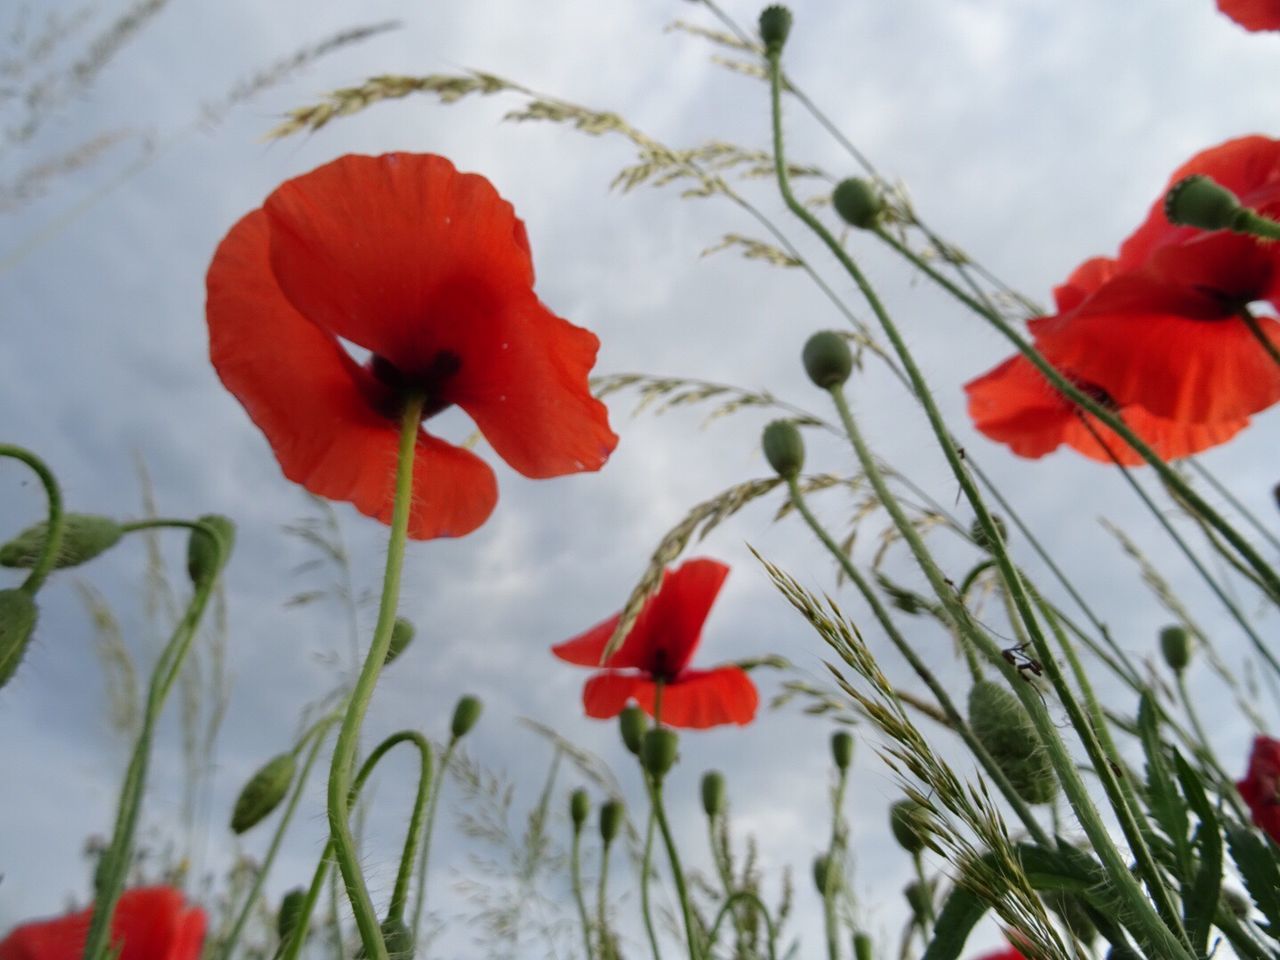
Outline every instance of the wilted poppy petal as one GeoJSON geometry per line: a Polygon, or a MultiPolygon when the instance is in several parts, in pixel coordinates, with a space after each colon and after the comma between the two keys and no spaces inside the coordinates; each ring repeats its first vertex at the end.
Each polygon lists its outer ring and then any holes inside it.
{"type": "MultiPolygon", "coordinates": [[[[369,374],[355,363],[333,336],[302,316],[281,293],[268,264],[268,224],[266,215],[257,210],[239,221],[220,245],[209,270],[207,310],[211,358],[223,383],[240,401],[267,438],[286,477],[327,498],[351,502],[363,513],[387,521],[390,517],[399,439],[399,422],[378,412],[369,395],[380,388],[369,374]]],[[[416,453],[410,535],[416,538],[463,535],[482,524],[496,504],[496,482],[490,468],[471,453],[420,432],[416,453]]]]}
{"type": "Polygon", "coordinates": [[[1220,11],[1250,31],[1269,31],[1280,30],[1280,0],[1218,0],[1218,7],[1220,11]]]}
{"type": "Polygon", "coordinates": [[[678,727],[701,729],[729,723],[744,725],[753,720],[758,704],[758,692],[746,672],[734,665],[708,670],[688,670],[664,687],[662,703],[662,722],[678,727]]]}
{"type": "Polygon", "coordinates": [[[345,156],[280,186],[263,204],[271,225],[271,264],[285,297],[307,318],[343,338],[373,351],[408,373],[426,371],[442,350],[451,349],[450,334],[482,316],[501,310],[509,299],[526,299],[534,279],[525,232],[512,208],[482,176],[459,173],[447,159],[435,155],[390,154],[377,157],[345,156]]]}
{"type": "MultiPolygon", "coordinates": [[[[205,913],[198,908],[185,906],[182,892],[166,887],[126,890],[120,897],[113,917],[111,943],[119,951],[117,960],[197,960],[201,953],[206,923],[205,913]]],[[[0,960],[79,960],[84,948],[93,912],[92,908],[67,916],[25,924],[15,929],[0,945],[0,960]]]]}

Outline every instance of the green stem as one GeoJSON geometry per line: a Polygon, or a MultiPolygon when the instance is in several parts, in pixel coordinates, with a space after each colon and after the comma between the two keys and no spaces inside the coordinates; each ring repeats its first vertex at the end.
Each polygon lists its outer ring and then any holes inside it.
{"type": "Polygon", "coordinates": [[[919,918],[922,938],[927,942],[935,921],[933,905],[932,889],[927,880],[924,869],[923,859],[920,851],[916,850],[913,854],[913,862],[918,884],[920,903],[923,909],[919,918]]]}
{"type": "Polygon", "coordinates": [[[1175,681],[1179,696],[1195,735],[1196,741],[1196,752],[1200,753],[1203,760],[1221,774],[1222,769],[1211,746],[1188,691],[1185,680],[1185,670],[1176,670],[1175,675],[1175,681]]]}
{"type": "Polygon", "coordinates": [[[610,844],[605,841],[602,851],[597,893],[597,917],[598,955],[601,960],[614,960],[610,944],[607,919],[607,886],[610,844]]]}
{"type": "MultiPolygon", "coordinates": [[[[662,960],[651,910],[649,883],[652,871],[652,855],[656,825],[656,813],[651,805],[646,832],[646,836],[641,867],[641,897],[642,915],[654,960],[662,960]]],[[[646,774],[646,784],[649,776],[646,774]]]]}
{"type": "Polygon", "coordinates": [[[840,960],[838,938],[839,931],[835,907],[835,888],[838,881],[843,881],[843,871],[838,868],[843,859],[843,839],[841,827],[842,812],[847,784],[847,768],[839,771],[833,806],[831,835],[825,865],[823,889],[824,926],[829,960],[840,960]]]}
{"type": "Polygon", "coordinates": [[[64,512],[61,491],[55,476],[43,460],[24,448],[8,444],[0,444],[0,457],[7,457],[21,461],[36,473],[45,491],[48,505],[46,537],[40,554],[20,589],[33,596],[53,569],[59,553],[64,529],[64,512]]]}
{"type": "Polygon", "coordinates": [[[1268,540],[1275,549],[1280,550],[1280,538],[1265,525],[1259,519],[1250,509],[1206,467],[1204,466],[1200,457],[1190,457],[1185,461],[1221,496],[1263,537],[1268,540]]]}
{"type": "Polygon", "coordinates": [[[386,918],[390,922],[402,922],[420,840],[422,835],[425,813],[432,786],[433,753],[430,745],[422,735],[415,733],[411,740],[418,748],[420,755],[420,771],[418,788],[405,840],[398,872],[386,918]]]}
{"type": "Polygon", "coordinates": [[[402,418],[389,546],[378,620],[369,652],[352,692],[334,751],[328,790],[328,816],[334,843],[334,853],[340,868],[363,945],[370,960],[389,960],[379,924],[360,866],[358,853],[349,823],[349,796],[361,726],[388,651],[397,608],[402,567],[412,495],[414,454],[424,400],[420,393],[406,400],[402,418]]]}
{"type": "Polygon", "coordinates": [[[698,933],[695,927],[694,918],[678,853],[663,806],[662,797],[662,782],[656,781],[651,784],[650,793],[652,806],[661,832],[676,885],[686,931],[690,960],[702,960],[702,952],[698,940],[698,933]]]}
{"type": "MultiPolygon", "coordinates": [[[[733,892],[733,878],[731,873],[729,856],[727,850],[722,850],[716,834],[717,817],[713,815],[707,815],[707,820],[709,848],[727,899],[733,892]]],[[[743,929],[741,919],[736,909],[732,914],[733,925],[737,942],[741,940],[743,929]]],[[[714,940],[708,940],[709,944],[714,945],[714,940]]]]}
{"type": "Polygon", "coordinates": [[[748,890],[738,890],[729,895],[719,909],[709,933],[708,942],[714,943],[721,925],[726,917],[734,913],[737,904],[744,901],[753,904],[764,919],[768,937],[768,960],[776,960],[776,927],[765,904],[755,892],[748,890]]]}
{"type": "Polygon", "coordinates": [[[451,737],[443,752],[430,796],[426,817],[425,833],[418,863],[418,887],[414,906],[412,930],[416,941],[420,934],[422,918],[426,901],[428,867],[431,842],[439,797],[447,778],[449,764],[457,742],[456,738],[451,737]]]}
{"type": "Polygon", "coordinates": [[[581,873],[580,858],[580,845],[582,829],[575,824],[573,834],[571,849],[571,876],[572,890],[578,910],[584,942],[584,949],[586,960],[594,960],[595,955],[592,946],[591,927],[585,903],[581,873]]]}

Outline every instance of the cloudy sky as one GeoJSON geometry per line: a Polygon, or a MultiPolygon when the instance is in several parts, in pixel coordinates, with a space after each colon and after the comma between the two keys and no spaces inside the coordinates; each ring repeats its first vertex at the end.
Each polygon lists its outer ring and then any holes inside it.
{"type": "MultiPolygon", "coordinates": [[[[43,77],[59,78],[128,5],[60,0],[6,7],[0,21],[17,56],[55,10],[71,34],[40,63],[5,66],[0,186],[102,134],[118,137],[94,162],[0,208],[0,439],[33,448],[58,472],[71,509],[134,518],[142,512],[137,463],[145,460],[163,516],[224,512],[239,524],[239,544],[227,576],[230,701],[215,754],[207,839],[194,849],[196,871],[224,869],[235,850],[259,856],[269,838],[251,833],[239,848],[222,828],[239,785],[267,757],[289,747],[301,710],[333,688],[351,654],[340,605],[285,606],[291,596],[327,583],[321,571],[293,572],[316,554],[281,528],[319,510],[280,474],[268,446],[208,366],[203,276],[218,239],[280,182],[347,152],[434,151],[490,178],[527,223],[542,301],[602,338],[598,373],[641,372],[758,387],[825,414],[797,359],[806,336],[844,322],[803,274],[704,251],[729,233],[759,236],[758,225],[725,201],[681,199],[676,189],[610,192],[612,177],[635,156],[627,142],[547,124],[502,124],[518,97],[440,105],[425,97],[379,105],[312,134],[268,144],[263,137],[285,111],[372,75],[490,71],[550,94],[620,114],[655,138],[680,148],[715,139],[763,149],[769,141],[765,86],[712,63],[706,42],[664,29],[675,20],[717,26],[700,3],[465,2],[360,4],[362,23],[402,20],[400,28],[333,52],[213,119],[206,110],[262,69],[356,24],[351,4],[160,2],[143,28],[82,84],[56,86],[28,136],[22,95],[43,77]]],[[[905,181],[926,220],[1015,287],[1042,301],[1080,260],[1114,250],[1187,156],[1235,135],[1276,130],[1279,37],[1245,34],[1203,1],[1167,2],[940,0],[853,3],[801,0],[787,69],[887,176],[905,181]]],[[[610,402],[621,445],[602,473],[532,483],[496,461],[502,500],[489,524],[467,539],[410,545],[402,612],[419,625],[419,641],[385,678],[366,726],[370,737],[410,725],[441,736],[458,694],[478,693],[488,708],[470,744],[474,757],[517,783],[512,824],[536,801],[553,750],[517,721],[537,719],[610,763],[642,817],[639,783],[612,726],[580,717],[581,671],[553,660],[546,649],[619,608],[659,539],[695,503],[767,470],[756,443],[766,415],[748,411],[703,427],[704,409],[631,417],[633,394],[610,402]]],[[[107,691],[76,581],[98,588],[114,607],[133,655],[144,663],[156,648],[142,598],[146,552],[133,539],[85,570],[56,577],[42,596],[38,641],[0,699],[4,829],[0,834],[0,929],[88,894],[84,839],[108,832],[127,749],[109,728],[107,691]]],[[[1015,501],[1134,656],[1147,656],[1165,619],[1098,518],[1117,520],[1146,548],[1238,669],[1245,643],[1115,474],[1064,451],[1039,462],[1020,461],[973,433],[964,416],[961,385],[1009,353],[999,336],[856,238],[854,244],[918,355],[961,442],[1015,501]]],[[[827,724],[792,707],[763,713],[752,727],[686,735],[669,792],[690,862],[708,868],[695,789],[703,769],[726,771],[738,837],[755,834],[772,899],[786,865],[797,871],[796,925],[811,956],[820,941],[819,904],[806,877],[829,832],[827,724]]],[[[835,589],[832,567],[798,525],[772,523],[776,501],[746,509],[697,548],[735,567],[708,623],[698,663],[780,653],[806,678],[821,679],[825,650],[772,589],[746,549],[750,543],[816,589],[835,589]]],[[[849,799],[863,920],[875,934],[896,937],[910,864],[884,835],[885,809],[897,791],[865,734],[849,799]]],[[[919,412],[874,364],[851,386],[855,405],[880,452],[951,508],[957,494],[919,412]]],[[[487,850],[456,835],[456,806],[445,803],[431,903],[446,928],[432,955],[465,955],[472,935],[464,883],[487,850]]],[[[1274,410],[1204,462],[1271,523],[1278,415],[1274,410]]],[[[388,893],[411,788],[403,757],[379,783],[367,857],[376,893],[388,893]]],[[[181,836],[179,709],[168,710],[144,817],[154,836],[181,836]]],[[[325,836],[319,775],[268,887],[274,896],[308,878],[325,836]]],[[[386,530],[342,504],[335,507],[360,588],[379,586],[386,530]]],[[[786,124],[792,158],[841,174],[854,168],[842,148],[793,105],[786,124]]],[[[15,532],[42,515],[41,491],[16,464],[0,468],[0,535],[15,532]]],[[[963,675],[944,636],[913,623],[922,651],[963,694],[963,675]]],[[[1246,727],[1227,713],[1213,730],[1228,765],[1244,761],[1246,727]]],[[[859,315],[867,313],[821,252],[787,224],[791,234],[859,315]]],[[[813,469],[850,472],[848,450],[814,441],[813,469]]],[[[741,187],[768,217],[787,219],[768,181],[741,187]]],[[[554,831],[566,836],[563,797],[582,777],[566,767],[555,784],[554,831]]],[[[831,493],[818,506],[834,527],[847,519],[850,501],[831,493]]],[[[165,535],[165,555],[181,583],[182,536],[165,535]]],[[[634,913],[634,883],[621,868],[614,881],[634,913]]],[[[1222,688],[1200,672],[1196,695],[1219,699],[1222,688]]],[[[754,3],[725,3],[743,24],[755,21],[754,3]]],[[[779,675],[758,674],[766,698],[778,691],[779,675]]],[[[444,428],[459,441],[471,428],[456,416],[444,428]]],[[[529,941],[518,956],[544,956],[546,943],[529,941]]]]}

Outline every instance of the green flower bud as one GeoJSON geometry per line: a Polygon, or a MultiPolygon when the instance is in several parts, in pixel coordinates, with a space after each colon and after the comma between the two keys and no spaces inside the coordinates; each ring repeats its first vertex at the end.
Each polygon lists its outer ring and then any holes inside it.
{"type": "Polygon", "coordinates": [[[203,583],[206,577],[216,576],[229,558],[234,545],[236,532],[235,524],[227,517],[215,514],[209,514],[199,517],[199,521],[212,529],[217,537],[221,550],[220,554],[207,535],[200,531],[192,530],[188,542],[187,569],[192,582],[196,584],[203,583]]]}
{"type": "Polygon", "coordinates": [[[398,659],[414,638],[415,628],[411,622],[403,618],[396,618],[393,625],[389,646],[384,662],[384,666],[389,664],[398,659]]]}
{"type": "Polygon", "coordinates": [[[622,802],[615,800],[608,800],[601,806],[599,823],[600,833],[603,842],[607,847],[616,837],[622,824],[624,816],[624,808],[622,802]]]}
{"type": "Polygon", "coordinates": [[[904,895],[915,916],[924,916],[931,913],[932,901],[932,890],[930,886],[914,880],[904,888],[904,895]]]}
{"type": "Polygon", "coordinates": [[[575,835],[580,833],[589,816],[590,808],[590,801],[587,792],[580,788],[574,790],[570,797],[570,813],[575,835]]]}
{"type": "Polygon", "coordinates": [[[1181,673],[1189,664],[1192,648],[1192,638],[1184,626],[1172,625],[1161,630],[1159,637],[1160,645],[1163,657],[1167,665],[1176,673],[1181,673]]]}
{"type": "Polygon", "coordinates": [[[451,725],[451,736],[456,741],[465,736],[477,723],[482,711],[482,702],[476,697],[469,695],[461,697],[455,708],[451,725]]]}
{"type": "MultiPolygon", "coordinates": [[[[975,518],[970,527],[970,537],[978,548],[990,553],[994,551],[994,547],[989,541],[988,537],[979,520],[975,518]]],[[[1003,518],[993,515],[991,518],[1002,543],[1008,544],[1008,528],[1003,518]]]]}
{"type": "Polygon", "coordinates": [[[278,912],[276,925],[278,937],[281,942],[286,942],[298,925],[306,896],[306,890],[300,887],[288,891],[283,898],[278,912]]]}
{"type": "Polygon", "coordinates": [[[677,758],[678,738],[675,732],[667,728],[658,727],[647,731],[642,741],[641,760],[644,767],[651,776],[660,781],[673,766],[677,758]]]}
{"type": "Polygon", "coordinates": [[[25,591],[18,589],[0,590],[0,688],[4,687],[16,671],[29,645],[37,619],[38,609],[34,599],[25,591]]]}
{"type": "Polygon", "coordinates": [[[1236,195],[1207,176],[1196,174],[1184,178],[1170,188],[1165,197],[1164,206],[1165,214],[1170,223],[1183,226],[1191,226],[1210,231],[1236,228],[1246,212],[1236,195]]]}
{"type": "Polygon", "coordinates": [[[839,889],[840,879],[838,870],[829,870],[830,861],[827,855],[823,854],[815,857],[812,867],[813,880],[818,893],[822,896],[826,896],[828,883],[830,883],[832,893],[839,889]]]}
{"type": "Polygon", "coordinates": [[[768,53],[774,54],[779,53],[785,44],[791,29],[793,18],[789,9],[781,5],[771,5],[763,10],[759,18],[759,27],[760,35],[768,53]]]}
{"type": "Polygon", "coordinates": [[[648,722],[645,712],[639,707],[633,704],[624,708],[619,717],[619,722],[622,739],[627,749],[634,755],[639,756],[643,738],[648,727],[648,722]]]}
{"type": "Polygon", "coordinates": [[[799,430],[793,422],[788,420],[777,420],[768,424],[763,432],[762,445],[766,459],[777,474],[785,479],[790,479],[798,475],[803,466],[805,453],[804,442],[799,430]]]}
{"type": "Polygon", "coordinates": [[[904,799],[893,804],[890,809],[890,824],[892,833],[899,844],[905,851],[914,855],[925,847],[929,831],[927,812],[921,805],[911,799],[904,799]]]}
{"type": "Polygon", "coordinates": [[[874,229],[884,211],[884,200],[878,188],[871,182],[858,178],[849,178],[840,182],[834,190],[832,198],[833,204],[840,217],[851,226],[861,229],[874,229]]]}
{"type": "Polygon", "coordinates": [[[831,750],[834,763],[839,770],[844,771],[850,767],[852,760],[854,744],[852,736],[846,731],[838,731],[831,736],[831,750]]]}
{"type": "Polygon", "coordinates": [[[802,351],[802,360],[808,376],[815,385],[823,389],[828,389],[842,385],[849,377],[853,367],[853,355],[846,339],[839,334],[831,331],[821,331],[809,337],[802,351]]]}
{"type": "MultiPolygon", "coordinates": [[[[80,565],[96,557],[116,544],[125,532],[116,521],[102,515],[64,514],[61,540],[54,564],[54,568],[66,568],[80,565]]],[[[42,522],[28,528],[0,548],[0,565],[17,568],[31,568],[36,564],[43,550],[48,534],[48,522],[42,522]]]]}
{"type": "MultiPolygon", "coordinates": [[[[380,924],[384,945],[391,960],[412,960],[415,950],[415,946],[412,933],[402,919],[393,920],[388,918],[380,924]]],[[[368,955],[362,946],[356,953],[357,960],[366,960],[368,955]]]]}
{"type": "Polygon", "coordinates": [[[1045,804],[1053,801],[1058,789],[1058,781],[1048,754],[1028,713],[1015,695],[999,683],[983,679],[973,685],[968,700],[969,722],[975,736],[983,745],[1021,798],[1030,804],[1045,804]]]}
{"type": "Polygon", "coordinates": [[[703,808],[707,817],[712,818],[717,816],[725,809],[726,783],[723,774],[718,771],[710,771],[703,775],[701,783],[701,796],[703,808]]]}
{"type": "Polygon", "coordinates": [[[241,835],[270,815],[286,795],[295,773],[296,763],[294,754],[286,752],[271,759],[258,770],[243,787],[235,804],[230,824],[232,831],[241,835]]]}

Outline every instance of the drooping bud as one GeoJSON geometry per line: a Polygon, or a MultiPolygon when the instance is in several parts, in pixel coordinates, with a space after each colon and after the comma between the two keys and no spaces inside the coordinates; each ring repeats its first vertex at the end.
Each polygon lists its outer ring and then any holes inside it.
{"type": "Polygon", "coordinates": [[[575,835],[580,833],[588,818],[590,810],[590,801],[586,790],[580,788],[574,790],[570,797],[570,813],[575,835]]]}
{"type": "Polygon", "coordinates": [[[714,818],[724,810],[726,793],[726,783],[723,774],[718,771],[710,771],[703,775],[701,783],[701,796],[703,809],[707,817],[714,818]]]}
{"type": "Polygon", "coordinates": [[[615,800],[608,800],[601,807],[599,824],[601,839],[606,847],[616,838],[622,824],[624,816],[624,808],[622,802],[615,800]]]}
{"type": "Polygon", "coordinates": [[[1189,664],[1192,647],[1192,638],[1184,626],[1172,625],[1162,629],[1159,638],[1162,655],[1167,665],[1176,673],[1181,673],[1189,664]]]}
{"type": "Polygon", "coordinates": [[[1235,194],[1204,174],[1194,174],[1179,181],[1170,188],[1165,197],[1164,208],[1166,218],[1175,225],[1195,227],[1206,230],[1235,229],[1246,211],[1235,194]]]}
{"type": "Polygon", "coordinates": [[[833,734],[831,740],[831,750],[834,763],[839,770],[844,771],[850,767],[852,760],[854,744],[851,734],[842,730],[833,734]]]}
{"type": "Polygon", "coordinates": [[[1027,711],[1013,693],[995,681],[983,680],[973,684],[968,699],[969,721],[975,737],[981,742],[1020,797],[1030,804],[1044,804],[1053,801],[1058,789],[1058,781],[1049,756],[1027,711]]]}
{"type": "Polygon", "coordinates": [[[227,517],[216,514],[207,514],[198,518],[199,522],[212,529],[217,538],[218,546],[202,531],[193,530],[188,541],[187,570],[193,583],[200,584],[208,577],[216,576],[228,560],[234,546],[236,531],[235,524],[227,517]]]}
{"type": "Polygon", "coordinates": [[[929,830],[927,814],[924,808],[918,803],[909,799],[904,799],[893,804],[890,809],[890,826],[895,839],[904,850],[913,855],[921,851],[925,846],[929,830]]]}
{"type": "Polygon", "coordinates": [[[400,657],[401,655],[414,639],[415,629],[412,623],[406,619],[397,617],[394,622],[387,654],[384,660],[384,665],[388,665],[400,657]]]}
{"type": "MultiPolygon", "coordinates": [[[[412,960],[415,950],[415,946],[413,936],[406,923],[401,919],[387,919],[381,922],[380,929],[385,947],[390,960],[412,960]]],[[[357,960],[366,960],[368,955],[363,946],[356,953],[357,960]]]]}
{"type": "Polygon", "coordinates": [[[802,352],[802,360],[808,376],[815,385],[823,389],[828,389],[839,386],[846,382],[853,368],[853,355],[845,338],[839,334],[831,331],[819,331],[807,340],[802,352]]]}
{"type": "MultiPolygon", "coordinates": [[[[994,546],[990,541],[984,528],[979,520],[975,518],[970,527],[970,536],[976,547],[990,553],[994,552],[994,546]]],[[[1008,544],[1008,528],[1002,517],[992,515],[991,520],[996,529],[1002,543],[1008,544]]]]}
{"type": "Polygon", "coordinates": [[[642,742],[641,759],[644,769],[659,782],[673,766],[677,758],[678,738],[675,732],[669,728],[657,727],[646,732],[642,742]]]}
{"type": "Polygon", "coordinates": [[[813,880],[818,893],[826,897],[829,883],[832,894],[839,889],[839,878],[838,871],[830,869],[830,861],[827,855],[822,854],[815,857],[812,866],[813,880]]]}
{"type": "Polygon", "coordinates": [[[864,932],[860,931],[855,933],[853,940],[855,960],[873,960],[873,943],[869,935],[864,932]]]}
{"type": "Polygon", "coordinates": [[[483,708],[482,702],[476,696],[466,695],[459,699],[452,718],[451,727],[451,735],[454,740],[459,740],[467,734],[477,723],[483,708]]]}
{"type": "Polygon", "coordinates": [[[787,7],[780,5],[771,5],[762,11],[759,18],[759,31],[767,53],[772,54],[780,53],[789,35],[793,20],[792,14],[787,7]]]}
{"type": "Polygon", "coordinates": [[[244,833],[270,815],[283,799],[287,792],[294,776],[296,765],[295,756],[287,751],[271,759],[258,770],[243,787],[235,804],[230,824],[232,831],[238,834],[244,833]]]}
{"type": "MultiPolygon", "coordinates": [[[[74,567],[89,561],[115,545],[123,537],[124,530],[117,522],[107,517],[85,514],[65,514],[63,518],[62,534],[54,564],[55,568],[74,567]]],[[[36,564],[43,551],[48,535],[48,522],[42,522],[28,528],[0,548],[0,565],[17,568],[31,568],[36,564]]]]}
{"type": "Polygon", "coordinates": [[[777,474],[785,479],[795,478],[803,467],[805,452],[804,442],[799,430],[793,422],[788,420],[777,420],[768,424],[763,432],[762,445],[766,459],[777,474]]]}
{"type": "Polygon", "coordinates": [[[859,178],[849,178],[840,182],[833,192],[832,201],[839,216],[848,224],[859,229],[875,229],[884,210],[884,200],[879,190],[872,182],[859,178]]]}
{"type": "Polygon", "coordinates": [[[619,717],[619,722],[622,739],[627,749],[634,755],[639,756],[644,735],[648,727],[648,721],[643,709],[633,704],[624,708],[619,717]]]}
{"type": "Polygon", "coordinates": [[[35,601],[27,592],[19,589],[0,590],[0,688],[4,687],[16,671],[29,645],[37,619],[38,611],[35,601]]]}
{"type": "Polygon", "coordinates": [[[904,896],[916,917],[930,915],[932,904],[932,891],[930,887],[918,881],[913,881],[904,888],[904,896]]]}
{"type": "Polygon", "coordinates": [[[285,942],[297,927],[306,897],[306,890],[300,887],[293,889],[286,893],[282,900],[277,916],[276,928],[278,936],[281,942],[285,942]]]}

